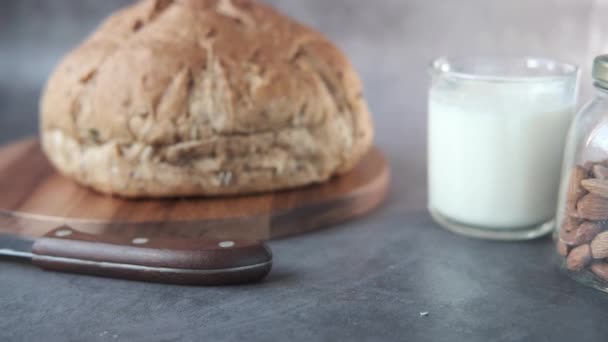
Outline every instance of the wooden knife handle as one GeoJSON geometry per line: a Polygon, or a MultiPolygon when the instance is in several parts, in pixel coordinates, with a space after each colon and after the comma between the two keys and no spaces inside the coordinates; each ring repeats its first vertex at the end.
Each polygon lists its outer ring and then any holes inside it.
{"type": "Polygon", "coordinates": [[[251,241],[214,241],[206,239],[165,239],[140,236],[131,238],[93,235],[79,232],[69,227],[61,227],[50,232],[34,243],[32,250],[34,264],[46,270],[94,275],[132,280],[185,285],[225,285],[245,283],[261,280],[268,275],[272,266],[272,253],[264,243],[251,241]]]}

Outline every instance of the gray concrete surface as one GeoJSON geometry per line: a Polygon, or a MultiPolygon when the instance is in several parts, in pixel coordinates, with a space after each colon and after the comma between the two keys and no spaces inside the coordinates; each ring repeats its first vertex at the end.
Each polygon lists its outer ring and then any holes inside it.
{"type": "MultiPolygon", "coordinates": [[[[376,213],[360,221],[315,234],[271,243],[277,263],[269,279],[262,284],[225,288],[194,288],[144,284],[41,272],[26,265],[0,261],[0,341],[217,341],[221,340],[298,341],[402,340],[407,341],[605,341],[608,334],[608,295],[581,286],[561,273],[552,252],[550,239],[512,244],[472,240],[450,234],[432,223],[425,212],[426,64],[438,55],[536,55],[554,57],[580,64],[587,70],[593,56],[607,50],[608,28],[602,21],[608,13],[608,0],[429,1],[425,0],[273,0],[279,8],[330,35],[349,55],[365,81],[367,98],[374,113],[378,132],[377,144],[386,152],[393,166],[394,182],[388,203],[376,213]]],[[[37,102],[43,82],[59,57],[91,31],[99,20],[127,0],[5,0],[0,3],[0,142],[5,142],[36,133],[37,102]]],[[[583,101],[591,95],[589,76],[584,76],[583,101]]]]}

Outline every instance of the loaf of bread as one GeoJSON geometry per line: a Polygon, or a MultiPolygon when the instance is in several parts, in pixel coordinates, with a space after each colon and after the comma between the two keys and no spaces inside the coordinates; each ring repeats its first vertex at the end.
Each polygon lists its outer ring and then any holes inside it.
{"type": "Polygon", "coordinates": [[[114,14],[80,46],[65,57],[48,81],[41,103],[41,139],[45,153],[56,168],[65,175],[100,192],[128,197],[210,196],[262,192],[320,183],[352,169],[368,151],[372,143],[373,130],[360,79],[345,56],[321,34],[292,20],[268,6],[252,0],[144,0],[114,14]]]}

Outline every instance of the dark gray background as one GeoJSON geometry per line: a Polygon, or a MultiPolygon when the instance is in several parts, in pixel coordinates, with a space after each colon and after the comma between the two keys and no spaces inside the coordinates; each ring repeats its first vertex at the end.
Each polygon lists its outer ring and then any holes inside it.
{"type": "MultiPolygon", "coordinates": [[[[447,233],[432,223],[425,212],[426,66],[432,58],[442,55],[541,55],[571,61],[583,66],[583,102],[592,94],[587,70],[594,55],[604,52],[608,42],[608,0],[429,1],[425,0],[275,0],[271,2],[293,16],[323,31],[345,50],[362,75],[379,134],[376,142],[388,155],[393,167],[394,181],[389,201],[380,211],[356,223],[347,224],[317,234],[271,243],[277,262],[273,273],[264,284],[227,288],[187,288],[45,273],[24,265],[0,262],[0,341],[97,341],[302,340],[523,341],[605,341],[608,337],[608,295],[581,286],[560,273],[549,240],[510,244],[471,240],[447,233]],[[419,317],[424,310],[431,314],[427,317],[419,317]]],[[[36,133],[37,103],[43,82],[59,58],[88,34],[105,15],[130,0],[4,0],[0,2],[0,142],[5,142],[36,133]]]]}

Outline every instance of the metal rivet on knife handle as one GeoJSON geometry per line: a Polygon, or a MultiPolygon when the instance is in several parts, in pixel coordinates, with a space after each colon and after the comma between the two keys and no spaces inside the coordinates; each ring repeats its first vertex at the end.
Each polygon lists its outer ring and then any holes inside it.
{"type": "Polygon", "coordinates": [[[224,248],[230,248],[235,246],[235,243],[232,241],[224,241],[219,243],[219,247],[224,248]]]}
{"type": "Polygon", "coordinates": [[[71,235],[74,233],[70,230],[66,229],[62,229],[55,232],[55,236],[58,237],[66,237],[71,235]]]}
{"type": "Polygon", "coordinates": [[[132,243],[136,245],[141,245],[146,244],[150,241],[149,240],[148,238],[136,238],[132,240],[132,243]]]}

